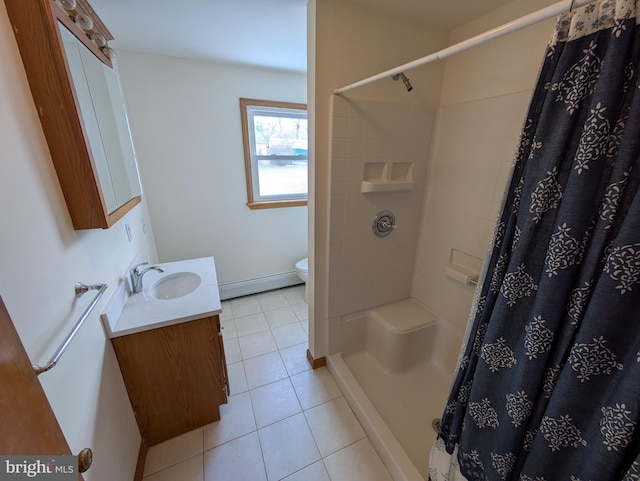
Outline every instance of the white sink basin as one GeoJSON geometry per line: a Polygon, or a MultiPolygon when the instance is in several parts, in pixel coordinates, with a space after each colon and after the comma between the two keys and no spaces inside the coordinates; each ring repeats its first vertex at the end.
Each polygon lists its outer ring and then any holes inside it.
{"type": "Polygon", "coordinates": [[[191,272],[177,272],[163,277],[152,285],[148,290],[149,295],[154,298],[160,300],[166,300],[179,298],[189,294],[198,288],[202,280],[198,274],[191,272]]]}
{"type": "Polygon", "coordinates": [[[155,264],[164,269],[164,273],[158,273],[156,278],[149,277],[142,293],[131,294],[125,286],[124,279],[119,283],[101,318],[110,338],[113,338],[177,324],[220,314],[221,308],[216,271],[213,257],[207,257],[155,264]]]}

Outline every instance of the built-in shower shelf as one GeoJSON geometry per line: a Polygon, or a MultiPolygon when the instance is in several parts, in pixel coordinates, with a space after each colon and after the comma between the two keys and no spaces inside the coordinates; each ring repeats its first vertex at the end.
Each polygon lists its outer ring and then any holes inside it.
{"type": "Polygon", "coordinates": [[[391,161],[389,162],[365,162],[361,187],[361,193],[382,192],[405,191],[411,190],[414,184],[413,179],[413,162],[391,161]]]}
{"type": "Polygon", "coordinates": [[[414,185],[413,181],[401,181],[383,180],[378,181],[363,181],[361,185],[361,193],[381,192],[402,191],[407,191],[412,189],[414,185]]]}

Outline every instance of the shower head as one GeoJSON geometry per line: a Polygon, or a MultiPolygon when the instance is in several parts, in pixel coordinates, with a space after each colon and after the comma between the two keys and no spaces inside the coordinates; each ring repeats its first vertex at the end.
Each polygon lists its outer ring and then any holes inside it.
{"type": "Polygon", "coordinates": [[[402,79],[403,82],[408,92],[412,91],[413,88],[409,80],[403,72],[398,73],[391,78],[395,81],[399,80],[397,79],[402,79]]]}

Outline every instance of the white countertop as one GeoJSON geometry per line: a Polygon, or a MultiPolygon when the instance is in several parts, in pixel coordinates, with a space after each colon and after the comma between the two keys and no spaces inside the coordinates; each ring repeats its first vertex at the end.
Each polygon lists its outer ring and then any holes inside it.
{"type": "Polygon", "coordinates": [[[215,266],[213,257],[200,258],[153,265],[163,268],[165,272],[150,271],[143,276],[143,292],[129,294],[124,282],[119,284],[114,295],[101,315],[101,318],[110,338],[126,335],[216,315],[222,312],[215,266]],[[175,299],[155,299],[149,293],[149,288],[163,278],[181,272],[190,272],[198,274],[202,281],[193,292],[175,299]]]}

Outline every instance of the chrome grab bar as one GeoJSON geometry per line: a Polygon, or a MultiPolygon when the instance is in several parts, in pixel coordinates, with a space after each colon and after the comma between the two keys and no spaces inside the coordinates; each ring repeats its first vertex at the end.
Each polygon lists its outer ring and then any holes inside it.
{"type": "Polygon", "coordinates": [[[75,284],[75,297],[79,298],[85,293],[90,290],[99,290],[90,304],[76,323],[72,329],[47,363],[46,365],[42,366],[34,364],[32,366],[36,373],[38,375],[51,369],[55,366],[78,331],[84,322],[96,305],[108,287],[106,284],[85,285],[79,282],[75,284]]]}

